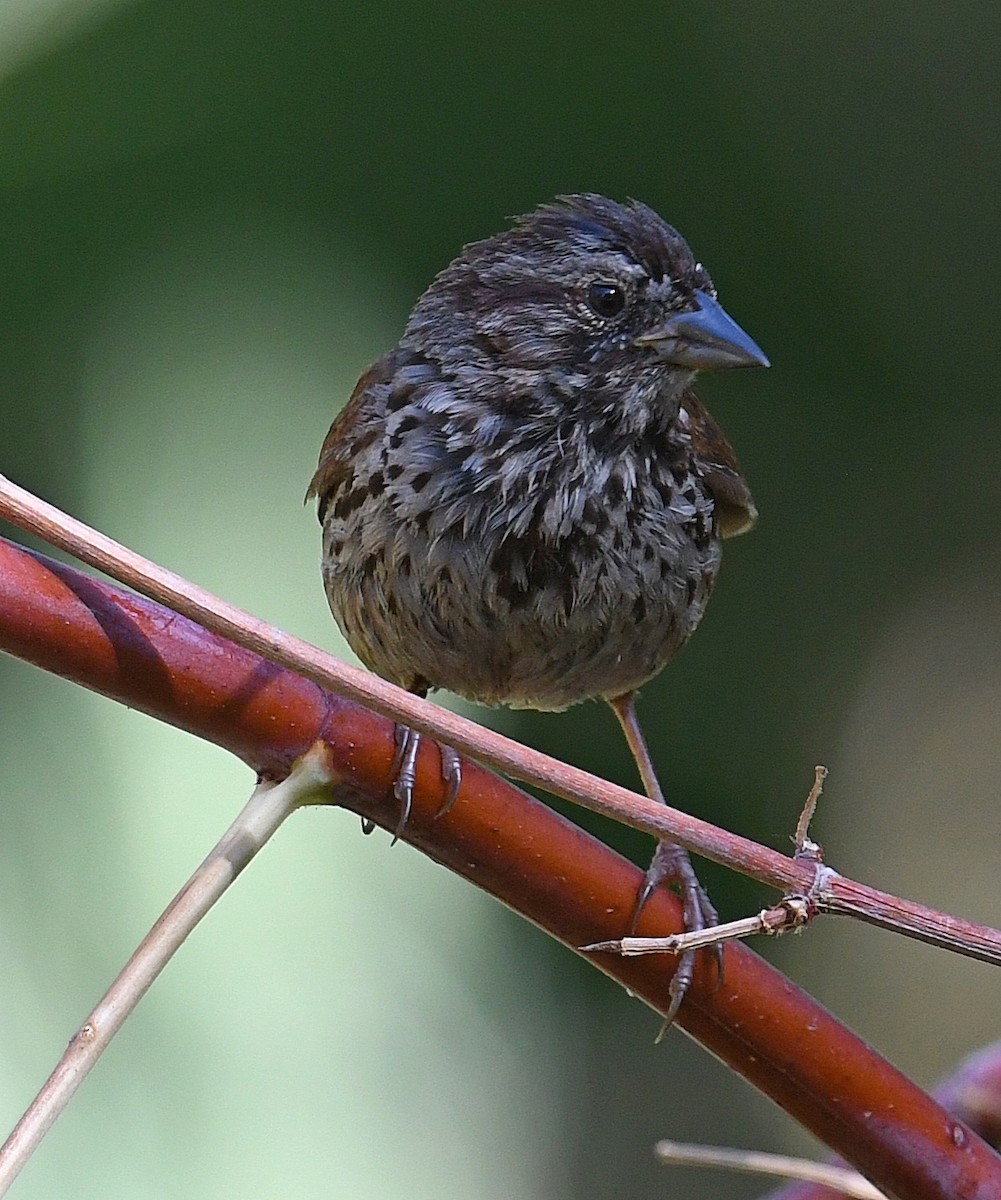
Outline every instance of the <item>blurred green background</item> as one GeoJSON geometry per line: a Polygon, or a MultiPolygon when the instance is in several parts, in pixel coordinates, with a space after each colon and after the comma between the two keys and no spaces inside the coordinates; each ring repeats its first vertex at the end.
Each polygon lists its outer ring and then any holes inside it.
{"type": "MultiPolygon", "coordinates": [[[[644,692],[640,711],[673,802],[784,849],[817,761],[833,770],[815,831],[841,871],[999,926],[997,782],[1001,774],[1001,464],[997,324],[1001,10],[985,4],[681,3],[515,5],[6,0],[0,11],[0,365],[4,473],[165,565],[296,633],[341,651],[319,586],[319,527],[300,501],[328,423],[363,368],[396,339],[414,298],[461,245],[561,191],[641,197],[679,227],[712,271],[725,306],[772,357],[772,371],[707,380],[700,389],[740,453],[763,517],[756,532],[732,545],[708,617],[686,653],[644,692]]],[[[640,1195],[753,1197],[762,1185],[657,1168],[649,1148],[658,1136],[812,1151],[791,1123],[678,1033],[654,1049],[657,1018],[496,904],[340,812],[300,813],[181,951],[16,1185],[18,1197],[589,1197],[640,1195]]],[[[0,1125],[11,1126],[119,965],[244,800],[253,778],[219,751],[5,658],[1,662],[0,1125]]],[[[855,924],[830,922],[763,950],[923,1083],[1000,1030],[1001,973],[855,924]]],[[[630,785],[634,775],[609,713],[595,704],[559,717],[479,713],[533,744],[630,785]]],[[[702,873],[727,916],[753,909],[766,893],[705,866],[702,873]]],[[[601,824],[599,831],[642,860],[643,841],[601,824]]]]}

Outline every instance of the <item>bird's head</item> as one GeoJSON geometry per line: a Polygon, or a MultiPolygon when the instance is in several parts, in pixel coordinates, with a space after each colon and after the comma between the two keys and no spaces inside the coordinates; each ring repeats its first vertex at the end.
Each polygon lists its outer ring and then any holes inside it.
{"type": "Polygon", "coordinates": [[[567,396],[587,397],[588,405],[672,409],[698,371],[769,365],[762,351],[719,305],[712,280],[681,235],[647,206],[635,201],[622,204],[591,193],[565,196],[517,219],[510,230],[468,246],[435,280],[414,309],[405,338],[433,357],[450,373],[497,372],[510,384],[526,387],[542,382],[567,396]]]}

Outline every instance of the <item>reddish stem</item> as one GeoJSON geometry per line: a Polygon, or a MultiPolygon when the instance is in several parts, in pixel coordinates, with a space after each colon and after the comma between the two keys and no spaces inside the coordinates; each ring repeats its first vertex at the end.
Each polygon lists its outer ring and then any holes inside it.
{"type": "MultiPolygon", "coordinates": [[[[151,602],[0,539],[0,649],[226,748],[258,771],[280,778],[318,737],[328,742],[340,782],[335,801],[390,829],[398,816],[388,790],[394,745],[392,724],[151,602]]],[[[701,970],[678,1018],[685,1029],[885,1190],[904,1200],[987,1200],[1001,1195],[1001,1161],[970,1129],[951,1117],[796,987],[741,945],[726,946],[725,982],[717,989],[711,972],[701,970]]],[[[437,748],[427,742],[419,758],[415,810],[405,838],[433,858],[491,893],[572,948],[623,934],[642,875],[639,870],[553,811],[474,764],[466,764],[459,800],[445,819],[433,819],[444,797],[437,748]]],[[[605,954],[589,956],[596,966],[664,1013],[675,960],[663,955],[628,959],[605,954]]],[[[645,908],[639,932],[658,937],[681,929],[677,899],[662,890],[645,908]]]]}

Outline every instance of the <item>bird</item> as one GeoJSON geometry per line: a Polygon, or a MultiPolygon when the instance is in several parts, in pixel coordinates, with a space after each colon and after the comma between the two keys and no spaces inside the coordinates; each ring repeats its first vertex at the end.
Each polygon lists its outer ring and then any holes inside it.
{"type": "MultiPolygon", "coordinates": [[[[769,366],[764,353],[720,305],[712,278],[678,232],[646,204],[576,192],[541,205],[498,234],[466,245],[417,300],[399,342],[362,375],[323,443],[306,499],[315,496],[322,530],[322,576],[330,609],[348,644],[370,670],[418,696],[440,688],[483,705],[558,711],[590,698],[607,701],[619,721],[648,797],[665,802],[635,709],[636,692],[674,657],[702,619],[720,564],[722,539],[750,530],[758,514],[732,447],[690,387],[698,372],[769,366]]],[[[689,931],[717,924],[716,913],[682,847],[660,842],[637,898],[633,922],[655,887],[666,881],[678,890],[689,931]]],[[[420,734],[400,726],[394,772],[402,832],[410,815],[420,734]]],[[[673,980],[669,1024],[692,982],[695,954],[682,955],[673,980]]],[[[453,750],[440,747],[449,809],[459,788],[462,766],[453,750]]]]}

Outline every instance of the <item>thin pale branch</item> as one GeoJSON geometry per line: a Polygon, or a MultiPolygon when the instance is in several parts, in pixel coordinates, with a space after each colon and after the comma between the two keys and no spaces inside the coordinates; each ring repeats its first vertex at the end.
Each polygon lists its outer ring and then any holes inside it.
{"type": "Polygon", "coordinates": [[[315,753],[304,757],[281,783],[261,783],[254,791],[243,810],[147,934],[116,979],[72,1039],[57,1066],[0,1149],[0,1196],[4,1195],[133,1010],[190,933],[293,810],[311,802],[326,802],[330,781],[323,744],[318,744],[315,753]]]}
{"type": "Polygon", "coordinates": [[[667,1166],[696,1166],[758,1174],[778,1175],[783,1178],[803,1180],[847,1200],[886,1200],[885,1194],[875,1188],[856,1172],[837,1165],[792,1158],[784,1155],[663,1140],[654,1145],[655,1155],[667,1166]]]}
{"type": "Polygon", "coordinates": [[[628,936],[581,947],[582,951],[616,953],[626,957],[665,953],[674,955],[718,945],[727,941],[761,935],[775,936],[804,928],[811,920],[808,901],[802,897],[792,897],[783,900],[777,905],[751,916],[719,924],[706,929],[656,938],[628,936]]]}

